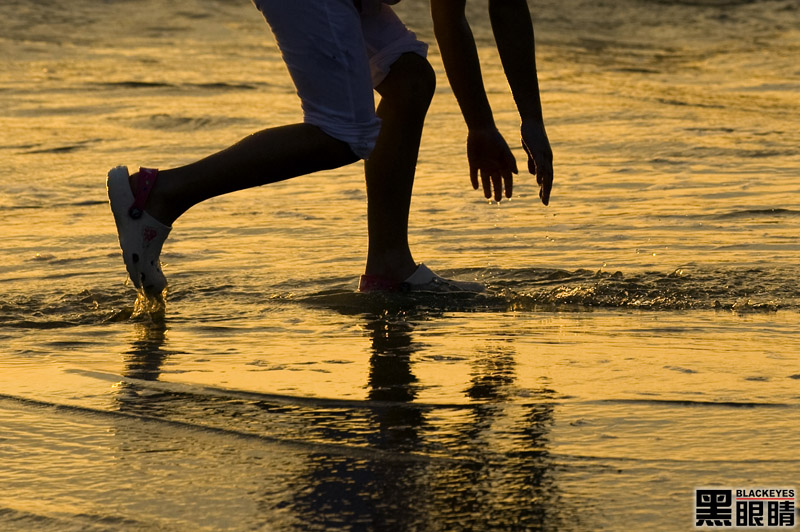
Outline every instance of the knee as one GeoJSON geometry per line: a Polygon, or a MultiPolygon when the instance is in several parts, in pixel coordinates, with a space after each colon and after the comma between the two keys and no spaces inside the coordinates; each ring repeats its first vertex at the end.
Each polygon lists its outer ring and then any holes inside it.
{"type": "Polygon", "coordinates": [[[388,77],[376,88],[383,98],[398,98],[410,103],[427,107],[432,99],[436,85],[436,77],[433,68],[425,58],[415,53],[405,53],[392,65],[388,77]]]}
{"type": "Polygon", "coordinates": [[[436,78],[434,69],[426,59],[416,54],[409,54],[411,64],[406,84],[407,93],[416,100],[429,104],[433,97],[436,86],[436,78]]]}

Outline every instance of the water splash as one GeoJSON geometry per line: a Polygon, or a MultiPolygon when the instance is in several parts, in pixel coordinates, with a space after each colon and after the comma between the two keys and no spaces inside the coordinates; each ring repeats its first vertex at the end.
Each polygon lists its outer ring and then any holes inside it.
{"type": "MultiPolygon", "coordinates": [[[[535,311],[585,311],[597,308],[657,311],[717,309],[738,312],[771,312],[779,310],[797,310],[800,306],[800,287],[786,276],[791,272],[769,271],[757,269],[702,269],[680,268],[667,274],[656,272],[634,272],[630,273],[581,270],[535,269],[472,271],[471,276],[486,283],[488,290],[485,294],[362,294],[341,290],[328,290],[300,298],[305,303],[332,307],[343,312],[357,312],[454,311],[526,312],[535,311]]],[[[465,277],[466,271],[457,273],[465,277]]]]}

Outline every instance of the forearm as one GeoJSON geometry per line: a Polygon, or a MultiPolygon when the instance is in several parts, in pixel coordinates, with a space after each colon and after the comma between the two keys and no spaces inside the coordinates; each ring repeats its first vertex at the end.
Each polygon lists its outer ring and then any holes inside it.
{"type": "Polygon", "coordinates": [[[471,30],[465,15],[465,0],[431,0],[431,9],[435,34],[449,82],[469,129],[495,128],[494,121],[483,83],[477,50],[471,30]]]}
{"type": "Polygon", "coordinates": [[[523,121],[529,120],[542,121],[542,113],[535,57],[534,30],[526,0],[489,0],[489,11],[491,23],[501,61],[519,112],[523,121]]]}

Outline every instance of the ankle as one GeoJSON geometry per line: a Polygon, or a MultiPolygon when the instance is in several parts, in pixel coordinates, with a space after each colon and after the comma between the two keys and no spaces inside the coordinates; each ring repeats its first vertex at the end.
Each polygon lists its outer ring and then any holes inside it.
{"type": "Polygon", "coordinates": [[[417,266],[410,252],[407,248],[404,250],[383,250],[379,252],[369,251],[365,270],[365,274],[379,277],[393,281],[402,282],[417,270],[417,266]]]}
{"type": "MultiPolygon", "coordinates": [[[[163,176],[162,179],[158,180],[150,192],[144,205],[144,211],[157,220],[165,225],[171,226],[181,213],[177,213],[169,207],[170,203],[165,197],[164,189],[163,176]]],[[[141,177],[140,172],[135,172],[129,176],[129,183],[132,191],[137,191],[141,177]]]]}

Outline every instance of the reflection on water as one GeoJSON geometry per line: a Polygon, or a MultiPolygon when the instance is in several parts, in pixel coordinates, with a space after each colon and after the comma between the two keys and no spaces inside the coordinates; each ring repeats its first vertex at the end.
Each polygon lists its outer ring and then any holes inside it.
{"type": "Polygon", "coordinates": [[[413,342],[412,337],[413,326],[409,323],[401,320],[393,321],[386,319],[377,319],[366,322],[366,330],[370,331],[372,343],[372,354],[370,358],[369,385],[368,397],[372,400],[385,401],[408,402],[415,398],[414,384],[417,380],[413,374],[411,367],[411,358],[418,348],[413,342]]]}
{"type": "MultiPolygon", "coordinates": [[[[515,404],[508,392],[515,386],[516,358],[513,340],[492,344],[474,356],[469,381],[463,383],[465,404],[436,406],[414,403],[419,383],[414,374],[414,360],[426,347],[414,338],[414,323],[402,317],[364,317],[371,346],[365,401],[354,403],[320,401],[318,405],[273,403],[269,399],[244,401],[233,396],[207,396],[188,393],[157,393],[140,381],[155,381],[170,352],[166,349],[165,324],[136,325],[137,336],[124,356],[126,380],[115,395],[120,412],[197,427],[213,427],[233,434],[280,438],[299,444],[294,461],[282,464],[285,491],[276,502],[274,489],[268,489],[257,503],[261,513],[251,518],[270,520],[277,513],[287,513],[306,530],[330,530],[364,526],[378,530],[526,528],[531,529],[554,529],[576,509],[564,504],[551,470],[555,463],[548,450],[548,434],[554,418],[553,391],[546,388],[530,393],[525,405],[515,404]],[[324,452],[313,449],[316,443],[325,443],[324,452]]],[[[139,453],[136,442],[120,442],[119,449],[139,453]]],[[[252,471],[255,478],[271,464],[261,463],[252,471]]],[[[115,438],[126,439],[126,431],[118,430],[115,438]]]]}
{"type": "MultiPolygon", "coordinates": [[[[536,204],[536,184],[521,174],[512,201],[490,206],[469,188],[458,107],[445,82],[439,82],[421,147],[410,231],[416,256],[446,275],[486,282],[488,294],[458,298],[382,298],[353,293],[366,245],[363,172],[359,165],[215,199],[192,210],[176,225],[163,256],[171,287],[161,315],[135,304],[124,274],[103,184],[106,169],[117,164],[171,167],[206,155],[266,126],[296,122],[302,115],[287,73],[258,12],[247,2],[72,1],[69,9],[54,10],[45,2],[0,2],[0,161],[0,524],[24,530],[220,530],[397,529],[684,530],[695,485],[785,485],[800,477],[798,411],[800,270],[798,9],[796,0],[742,1],[682,0],[536,0],[534,8],[545,113],[556,157],[557,196],[546,210],[536,204]]],[[[486,2],[468,2],[497,125],[514,145],[519,125],[485,17],[486,2]]],[[[404,0],[395,7],[423,39],[433,38],[426,0],[404,0]]],[[[443,81],[442,61],[433,45],[430,60],[443,81]]]]}
{"type": "MultiPolygon", "coordinates": [[[[613,530],[636,529],[678,530],[669,516],[685,511],[684,495],[711,479],[729,485],[751,482],[785,483],[800,466],[792,451],[800,441],[792,423],[797,409],[796,323],[781,314],[613,313],[601,312],[519,314],[450,312],[417,308],[377,314],[342,314],[317,308],[318,330],[299,352],[276,347],[274,330],[214,327],[219,342],[194,345],[199,329],[179,319],[118,324],[128,341],[110,359],[106,351],[90,356],[80,343],[78,355],[7,364],[0,410],[3,443],[0,454],[0,509],[25,523],[54,520],[50,530],[85,530],[113,519],[134,530],[307,529],[464,529],[613,530]],[[260,352],[260,364],[223,348],[232,344],[260,352]],[[775,447],[775,433],[787,445],[775,447]]],[[[273,322],[297,315],[291,307],[269,314],[273,322]]],[[[288,343],[298,342],[287,325],[288,343]]]]}
{"type": "Polygon", "coordinates": [[[134,325],[134,333],[137,337],[129,350],[123,354],[125,369],[123,375],[130,378],[151,381],[159,380],[161,367],[170,353],[163,351],[162,348],[165,342],[165,336],[167,329],[166,323],[162,321],[145,324],[138,323],[134,325]]]}

